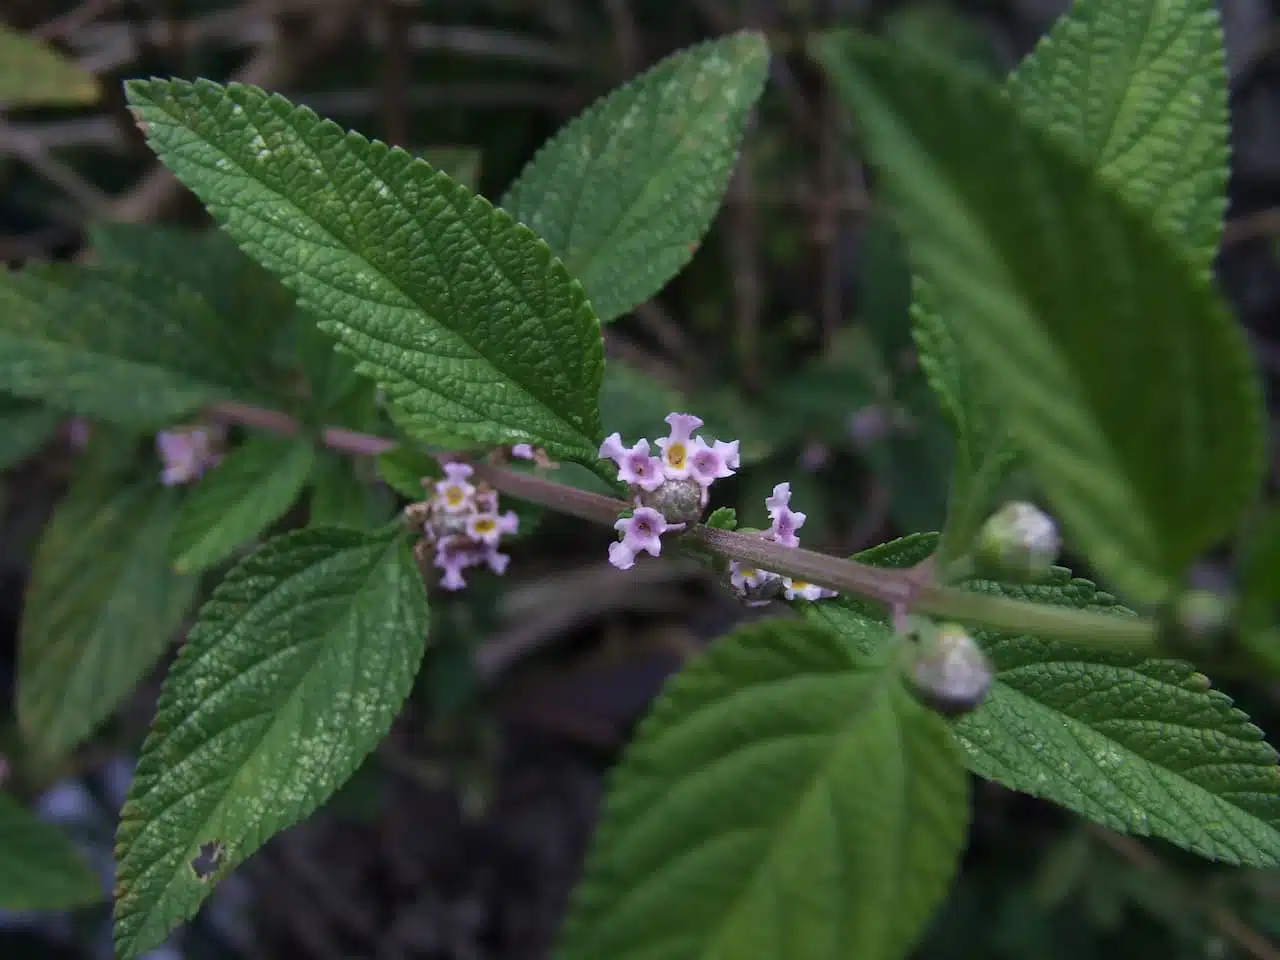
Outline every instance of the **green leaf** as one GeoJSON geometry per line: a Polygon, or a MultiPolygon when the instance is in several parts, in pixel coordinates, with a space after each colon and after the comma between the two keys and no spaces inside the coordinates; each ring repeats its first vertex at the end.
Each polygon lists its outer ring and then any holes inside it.
{"type": "Polygon", "coordinates": [[[99,100],[100,90],[94,77],[47,44],[33,38],[25,36],[0,22],[0,108],[89,104],[99,100]]]}
{"type": "MultiPolygon", "coordinates": [[[[1226,695],[1210,689],[1208,679],[1182,661],[1150,659],[1028,637],[977,630],[973,631],[997,669],[997,679],[984,704],[954,727],[974,772],[1016,790],[1047,798],[1112,829],[1160,837],[1197,854],[1235,864],[1272,867],[1280,863],[1280,773],[1275,752],[1226,695]]],[[[1125,616],[1132,614],[1086,580],[1071,579],[1069,572],[1058,567],[1053,583],[1020,587],[976,580],[965,585],[980,592],[1125,616]]]]}
{"type": "Polygon", "coordinates": [[[427,498],[428,494],[421,482],[423,478],[439,478],[443,476],[439,462],[430,454],[406,445],[400,445],[376,457],[376,469],[382,480],[395,491],[412,502],[419,502],[427,498]]]}
{"type": "Polygon", "coordinates": [[[144,428],[164,425],[204,406],[226,398],[247,384],[244,376],[227,354],[214,346],[226,343],[220,320],[203,299],[188,288],[140,271],[61,266],[0,273],[0,389],[95,417],[144,428]]]}
{"type": "Polygon", "coordinates": [[[636,80],[601,99],[544,145],[504,197],[500,205],[546,240],[585,287],[602,322],[611,321],[657,293],[688,263],[717,211],[733,171],[751,110],[760,95],[768,73],[769,51],[762,35],[744,31],[696,46],[666,58],[636,80]]]}
{"type": "MultiPolygon", "coordinates": [[[[968,819],[967,780],[944,720],[919,706],[903,686],[892,658],[865,659],[834,633],[801,623],[767,622],[738,630],[721,640],[670,682],[615,774],[602,821],[556,955],[565,960],[784,958],[844,957],[875,960],[904,957],[945,894],[964,843],[968,819]]],[[[887,634],[883,625],[862,621],[867,633],[887,634]]]]}
{"type": "Polygon", "coordinates": [[[285,514],[303,491],[312,468],[314,449],[309,440],[283,440],[259,434],[226,455],[222,463],[202,478],[183,504],[170,549],[175,569],[183,573],[197,573],[211,568],[226,560],[239,548],[267,530],[285,514]]]}
{"type": "Polygon", "coordinates": [[[96,223],[90,229],[90,240],[102,266],[126,269],[131,268],[162,275],[201,294],[229,334],[230,348],[242,363],[255,367],[261,380],[271,375],[263,368],[272,342],[282,332],[294,313],[294,298],[275,276],[240,251],[228,234],[216,229],[198,231],[146,224],[96,223]]]}
{"type": "Polygon", "coordinates": [[[0,396],[0,470],[6,469],[26,459],[45,445],[55,432],[61,418],[57,412],[41,405],[11,398],[0,396]]]}
{"type": "Polygon", "coordinates": [[[592,461],[601,440],[597,401],[603,359],[599,324],[583,291],[543,242],[504,213],[409,154],[348,132],[279,96],[236,83],[226,87],[203,81],[129,81],[127,95],[159,157],[194,191],[248,254],[282,278],[358,363],[359,372],[376,380],[413,426],[440,427],[488,444],[536,443],[557,455],[592,461]]]}
{"type": "Polygon", "coordinates": [[[178,922],[192,915],[217,881],[275,834],[305,818],[344,782],[387,731],[409,690],[423,655],[428,610],[421,575],[401,538],[317,527],[273,540],[233,569],[206,604],[162,690],[153,727],[144,747],[117,834],[116,949],[127,960],[159,944],[178,922]],[[201,880],[191,863],[203,850],[217,862],[201,880]]]}
{"type": "Polygon", "coordinates": [[[1228,173],[1227,75],[1220,18],[1214,0],[1078,0],[1010,78],[1006,89],[1022,115],[1046,127],[1079,152],[1103,179],[1121,190],[1137,207],[1152,213],[1206,271],[1211,266],[1221,240],[1228,173]]]}
{"type": "Polygon", "coordinates": [[[680,391],[657,379],[620,361],[611,360],[606,364],[600,392],[600,409],[605,434],[620,432],[624,438],[632,442],[639,438],[666,435],[669,429],[664,418],[672,412],[689,409],[689,402],[680,391]]]}
{"type": "Polygon", "coordinates": [[[59,754],[82,742],[112,713],[165,652],[191,602],[196,582],[172,573],[168,563],[169,540],[177,509],[177,492],[160,488],[155,481],[122,483],[91,471],[80,475],[67,497],[58,506],[37,547],[21,620],[16,706],[19,723],[26,739],[45,754],[59,754]]]}
{"type": "Polygon", "coordinates": [[[1241,332],[1199,268],[1191,266],[1177,246],[1055,139],[1020,118],[999,90],[965,72],[890,52],[877,42],[836,34],[819,42],[822,60],[849,100],[912,249],[914,264],[950,311],[951,327],[1001,403],[1001,413],[1054,509],[1099,569],[1139,600],[1162,600],[1193,557],[1232,531],[1257,488],[1262,464],[1260,388],[1241,332]]]}
{"type": "Polygon", "coordinates": [[[39,910],[62,911],[99,902],[105,898],[100,882],[84,858],[61,830],[42,821],[7,794],[0,793],[0,910],[39,910]]]}
{"type": "Polygon", "coordinates": [[[738,524],[736,509],[728,507],[720,507],[713,511],[706,521],[706,526],[714,529],[735,530],[738,524]]]}
{"type": "Polygon", "coordinates": [[[312,474],[309,523],[313,526],[339,526],[366,529],[379,525],[385,519],[358,472],[358,460],[326,453],[317,457],[312,474]]]}
{"type": "Polygon", "coordinates": [[[317,426],[340,424],[356,430],[375,431],[378,425],[376,391],[373,383],[358,373],[352,359],[337,348],[333,339],[322,332],[317,325],[317,319],[306,311],[299,311],[296,320],[296,349],[298,362],[307,381],[309,403],[305,412],[317,426]]]}
{"type": "MultiPolygon", "coordinates": [[[[1171,232],[1199,265],[1209,268],[1220,242],[1227,175],[1227,88],[1221,31],[1217,12],[1211,0],[1138,0],[1132,3],[1078,0],[1007,82],[1007,92],[1020,115],[1052,131],[1099,175],[1171,232]]],[[[998,408],[985,385],[985,375],[964,352],[943,318],[951,314],[919,280],[913,314],[922,365],[956,426],[960,439],[944,553],[951,555],[968,545],[991,507],[990,499],[1014,458],[998,408]]]]}

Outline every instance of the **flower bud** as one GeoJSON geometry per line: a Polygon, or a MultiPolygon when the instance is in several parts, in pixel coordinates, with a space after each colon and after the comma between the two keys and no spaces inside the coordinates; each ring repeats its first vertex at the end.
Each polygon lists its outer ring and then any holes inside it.
{"type": "Polygon", "coordinates": [[[1203,589],[1190,589],[1178,596],[1160,617],[1162,639],[1170,644],[1174,650],[1191,658],[1219,652],[1230,637],[1235,618],[1235,603],[1230,596],[1203,589]]]}
{"type": "Polygon", "coordinates": [[[994,680],[994,672],[985,654],[965,629],[955,624],[946,624],[923,632],[907,666],[908,685],[919,700],[936,711],[949,716],[959,715],[977,708],[984,700],[994,680]]]}
{"type": "Polygon", "coordinates": [[[666,479],[657,489],[651,491],[639,490],[637,496],[641,505],[658,510],[669,524],[695,524],[701,519],[706,503],[706,497],[703,488],[695,478],[666,479]]]}
{"type": "Polygon", "coordinates": [[[1061,545],[1058,531],[1053,519],[1030,502],[1014,501],[1008,503],[989,518],[980,531],[976,553],[979,572],[1001,577],[1034,580],[1042,578],[1056,561],[1061,545]]]}

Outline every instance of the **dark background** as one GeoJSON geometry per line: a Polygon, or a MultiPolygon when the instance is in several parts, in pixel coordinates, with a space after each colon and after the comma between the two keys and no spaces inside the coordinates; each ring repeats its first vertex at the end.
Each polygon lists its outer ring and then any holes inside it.
{"type": "MultiPolygon", "coordinates": [[[[594,99],[675,49],[744,26],[767,29],[777,56],[726,205],[690,267],[655,301],[607,329],[608,356],[686,394],[771,450],[765,462],[725,485],[729,502],[753,511],[776,480],[790,477],[809,516],[805,545],[846,553],[941,521],[950,452],[947,433],[912,363],[902,249],[874,206],[874,187],[837,136],[839,110],[801,46],[807,32],[848,22],[979,64],[997,79],[1015,65],[1068,4],[1057,0],[943,2],[564,0],[283,0],[54,3],[50,0],[0,0],[2,19],[51,39],[102,77],[107,100],[95,110],[25,111],[0,118],[0,261],[81,257],[85,224],[96,218],[201,225],[204,214],[148,154],[124,109],[119,80],[140,75],[238,78],[277,90],[354,129],[412,149],[462,144],[482,149],[479,191],[495,200],[546,136],[594,99]]],[[[389,738],[341,793],[310,821],[278,837],[226,882],[162,957],[522,959],[546,957],[595,820],[604,776],[664,679],[689,656],[748,615],[701,571],[676,561],[644,565],[624,576],[603,563],[610,532],[552,520],[516,551],[509,577],[433,603],[434,644],[420,685],[389,738]]],[[[922,958],[1280,958],[1280,873],[1218,869],[1163,845],[1117,836],[1036,801],[982,783],[975,792],[974,829],[958,887],[918,952],[922,958]]],[[[1223,1],[1231,80],[1233,170],[1220,280],[1249,330],[1270,389],[1280,366],[1280,2],[1223,1]]],[[[0,703],[0,738],[12,786],[78,835],[108,874],[112,830],[163,671],[142,686],[113,723],[65,764],[44,767],[25,754],[0,703]]],[[[61,442],[3,478],[4,523],[0,535],[0,700],[8,696],[22,595],[34,540],[74,466],[72,447],[61,442]]],[[[0,917],[0,958],[109,956],[106,907],[69,916],[0,917]]],[[[1280,688],[1230,675],[1219,680],[1267,731],[1280,731],[1280,688]]],[[[1209,557],[1195,574],[1205,584],[1230,582],[1231,558],[1209,557]]],[[[1280,457],[1273,416],[1271,490],[1280,457]]]]}

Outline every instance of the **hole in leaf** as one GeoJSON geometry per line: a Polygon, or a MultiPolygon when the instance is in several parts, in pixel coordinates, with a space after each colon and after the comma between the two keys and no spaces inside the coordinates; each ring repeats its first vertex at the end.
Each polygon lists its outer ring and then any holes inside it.
{"type": "Polygon", "coordinates": [[[190,861],[190,867],[198,880],[205,882],[221,867],[225,860],[226,847],[221,841],[211,841],[200,845],[198,855],[190,861]]]}

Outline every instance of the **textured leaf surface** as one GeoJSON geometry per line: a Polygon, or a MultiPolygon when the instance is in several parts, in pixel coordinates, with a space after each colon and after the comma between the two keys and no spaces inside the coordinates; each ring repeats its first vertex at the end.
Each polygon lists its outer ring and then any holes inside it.
{"type": "MultiPolygon", "coordinates": [[[[963,847],[968,817],[966,776],[945,723],[913,701],[886,660],[865,660],[835,634],[810,625],[774,622],[748,627],[728,635],[671,681],[616,772],[599,832],[557,953],[564,960],[655,958],[682,960],[898,958],[907,952],[944,895],[963,847]]],[[[864,620],[864,630],[886,634],[885,627],[864,620]]]]}
{"type": "Polygon", "coordinates": [[[141,427],[162,425],[207,404],[223,399],[246,384],[245,377],[219,346],[226,343],[219,319],[200,296],[159,276],[134,271],[57,267],[0,273],[0,389],[93,416],[141,427]]]}
{"type": "Polygon", "coordinates": [[[687,264],[710,225],[730,180],[752,107],[762,91],[768,68],[769,51],[762,36],[744,31],[669,56],[633,82],[602,98],[548,141],[509,190],[500,204],[545,239],[584,285],[602,322],[613,320],[654,295],[687,264]]]}
{"type": "Polygon", "coordinates": [[[420,160],[342,129],[281,97],[242,85],[132,80],[127,95],[159,156],[200,198],[248,254],[285,279],[305,306],[324,318],[323,328],[359,361],[359,370],[379,383],[412,424],[445,428],[484,443],[533,442],[569,458],[593,458],[601,438],[597,402],[602,365],[600,327],[580,285],[529,230],[420,160]]]}
{"type": "Polygon", "coordinates": [[[285,514],[304,489],[313,464],[314,448],[308,440],[289,441],[263,436],[255,436],[225,456],[221,464],[201,478],[183,504],[171,545],[175,569],[184,573],[202,572],[226,560],[239,548],[264,532],[285,514]]]}
{"type": "MultiPolygon", "coordinates": [[[[1197,263],[1209,268],[1220,240],[1225,202],[1228,140],[1224,54],[1218,15],[1211,0],[1140,0],[1130,3],[1078,0],[1008,81],[1007,92],[1021,115],[1052,130],[1106,180],[1175,235],[1197,263]]],[[[988,498],[1013,458],[1004,426],[981,373],[948,328],[946,305],[937,303],[925,283],[918,281],[912,313],[922,366],[957,428],[959,439],[951,515],[947,528],[948,547],[962,547],[974,535],[989,506],[988,498]]]]}
{"type": "Polygon", "coordinates": [[[1242,334],[1198,267],[1193,267],[1165,234],[1099,180],[1073,152],[1021,118],[998,90],[964,71],[949,69],[852,35],[829,36],[820,43],[824,62],[852,105],[922,275],[947,306],[953,329],[1001,402],[1002,414],[1064,524],[1102,572],[1140,600],[1161,599],[1192,558],[1232,530],[1256,489],[1261,465],[1259,389],[1242,334]]]}
{"type": "Polygon", "coordinates": [[[408,692],[422,656],[427,626],[426,600],[420,576],[408,549],[399,539],[336,529],[311,529],[275,539],[235,568],[212,595],[165,683],[117,834],[116,946],[122,958],[132,958],[160,943],[177,922],[192,915],[217,880],[278,832],[305,818],[345,781],[386,732],[408,692]],[[202,881],[190,865],[204,844],[222,844],[217,872],[202,881]]]}
{"type": "Polygon", "coordinates": [[[379,455],[376,459],[376,469],[381,479],[395,491],[411,501],[416,502],[424,500],[429,495],[421,483],[423,478],[437,478],[443,476],[439,463],[434,457],[411,446],[401,445],[379,455]]]}
{"type": "Polygon", "coordinates": [[[1140,208],[1151,212],[1206,270],[1211,266],[1221,239],[1228,172],[1227,77],[1220,19],[1214,0],[1078,0],[1011,77],[1007,91],[1021,114],[1042,124],[1079,150],[1103,179],[1112,183],[1140,208]]]}
{"type": "Polygon", "coordinates": [[[65,910],[98,902],[105,898],[98,879],[88,864],[66,835],[53,825],[45,823],[7,794],[0,793],[0,910],[65,910]]]}
{"type": "Polygon", "coordinates": [[[41,405],[11,398],[0,396],[0,469],[4,469],[24,460],[43,446],[53,435],[60,419],[57,412],[41,405]]]}
{"type": "MultiPolygon", "coordinates": [[[[1184,662],[1113,654],[1035,638],[974,631],[998,670],[997,681],[983,706],[959,722],[955,728],[975,772],[1017,790],[1046,797],[1106,826],[1140,835],[1155,835],[1206,857],[1257,867],[1280,864],[1280,775],[1274,751],[1225,694],[1209,689],[1209,680],[1184,662]]],[[[1017,587],[976,580],[968,588],[1018,598],[1130,616],[1112,597],[1059,568],[1056,583],[1017,587]]]]}
{"type": "MultiPolygon", "coordinates": [[[[1208,680],[1183,662],[1100,652],[1094,647],[974,630],[998,671],[986,704],[954,725],[974,772],[1016,790],[1044,797],[1114,829],[1162,838],[1200,854],[1234,863],[1272,866],[1280,855],[1280,777],[1274,752],[1228,697],[1210,689],[1208,680]]],[[[971,581],[967,588],[1019,599],[1132,616],[1109,595],[1058,567],[1047,584],[1027,586],[971,581]]],[[[938,534],[917,534],[859,553],[855,559],[878,566],[909,567],[928,557],[937,544],[938,534]]],[[[859,602],[843,598],[803,607],[806,617],[856,641],[860,614],[872,611],[859,602]]]]}
{"type": "Polygon", "coordinates": [[[150,482],[116,485],[91,474],[83,475],[56,510],[36,550],[20,628],[17,715],[25,738],[43,752],[54,754],[70,749],[90,735],[115,709],[166,650],[192,600],[195,581],[175,575],[168,565],[168,546],[177,508],[177,495],[150,482]]]}
{"type": "Polygon", "coordinates": [[[0,22],[0,108],[45,105],[75,105],[92,103],[99,98],[100,92],[95,78],[47,44],[21,34],[0,22]]]}

